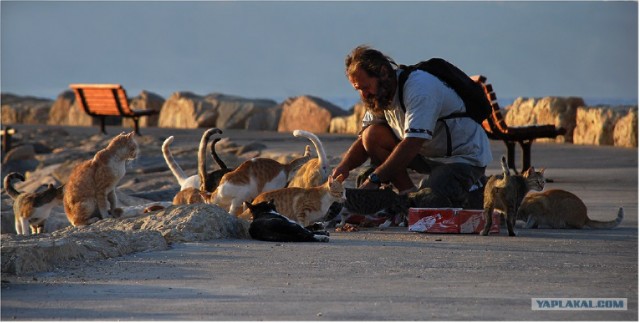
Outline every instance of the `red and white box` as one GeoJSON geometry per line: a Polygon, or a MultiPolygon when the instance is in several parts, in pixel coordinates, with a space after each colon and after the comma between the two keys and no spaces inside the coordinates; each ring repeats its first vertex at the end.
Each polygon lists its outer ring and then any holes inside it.
{"type": "MultiPolygon", "coordinates": [[[[408,216],[408,230],[414,232],[439,233],[480,233],[484,227],[485,223],[483,215],[483,210],[474,210],[455,208],[410,208],[408,216]]],[[[494,210],[490,233],[499,233],[500,229],[500,214],[494,210]]]]}

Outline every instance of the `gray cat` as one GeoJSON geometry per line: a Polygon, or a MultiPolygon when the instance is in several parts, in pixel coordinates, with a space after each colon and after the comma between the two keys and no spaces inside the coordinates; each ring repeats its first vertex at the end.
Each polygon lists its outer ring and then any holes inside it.
{"type": "Polygon", "coordinates": [[[544,173],[544,168],[537,172],[533,166],[520,175],[510,175],[506,159],[503,155],[501,162],[503,175],[494,175],[489,178],[485,187],[484,194],[484,213],[485,225],[480,234],[485,236],[489,234],[489,231],[492,225],[492,215],[495,208],[506,215],[506,222],[509,236],[515,236],[514,228],[515,224],[516,216],[519,207],[526,194],[531,190],[541,191],[544,187],[545,182],[544,173]]]}
{"type": "Polygon", "coordinates": [[[348,217],[353,214],[359,214],[367,216],[372,216],[385,217],[388,219],[383,223],[379,227],[388,227],[394,224],[401,226],[406,225],[406,221],[409,205],[409,201],[407,195],[400,195],[394,191],[390,185],[382,189],[355,189],[347,188],[345,193],[346,199],[338,215],[341,215],[341,222],[336,226],[341,227],[345,225],[348,217]]]}

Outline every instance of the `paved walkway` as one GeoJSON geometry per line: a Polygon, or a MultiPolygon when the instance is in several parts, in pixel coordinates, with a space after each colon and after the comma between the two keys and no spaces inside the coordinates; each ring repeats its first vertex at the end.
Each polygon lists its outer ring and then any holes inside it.
{"type": "MultiPolygon", "coordinates": [[[[638,320],[638,151],[631,149],[535,143],[533,147],[533,165],[547,168],[545,175],[553,180],[546,188],[565,188],[583,198],[593,219],[613,219],[619,206],[625,207],[625,219],[617,229],[609,230],[518,230],[519,237],[508,237],[504,231],[498,236],[420,234],[407,232],[404,227],[382,231],[371,229],[350,233],[332,233],[330,243],[273,243],[245,240],[218,240],[174,245],[171,250],[136,254],[77,267],[19,277],[3,277],[1,320],[378,320],[638,320]],[[628,311],[535,311],[531,309],[532,298],[628,298],[628,311]]],[[[262,134],[226,131],[235,140],[264,138],[269,149],[288,149],[279,137],[288,138],[286,134],[262,134]]],[[[346,149],[353,136],[321,136],[329,154],[338,154],[346,149]]],[[[493,142],[494,160],[488,170],[489,174],[499,172],[498,159],[505,149],[501,143],[493,142]]],[[[170,130],[177,140],[191,132],[170,130]]],[[[165,133],[165,129],[143,129],[144,134],[165,133]]]]}

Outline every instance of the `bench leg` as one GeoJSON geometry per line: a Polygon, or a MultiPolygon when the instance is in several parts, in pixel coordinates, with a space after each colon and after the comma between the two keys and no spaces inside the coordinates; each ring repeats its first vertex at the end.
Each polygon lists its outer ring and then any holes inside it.
{"type": "Polygon", "coordinates": [[[522,172],[523,172],[529,169],[531,165],[531,148],[533,141],[534,140],[530,140],[521,142],[520,141],[520,145],[522,150],[522,172]]]}
{"type": "Polygon", "coordinates": [[[99,117],[100,121],[101,131],[101,133],[106,135],[107,134],[105,125],[106,121],[104,116],[100,116],[102,117],[99,117]]]}
{"type": "Polygon", "coordinates": [[[515,142],[509,141],[504,141],[504,142],[507,147],[507,160],[508,168],[512,169],[517,175],[519,173],[518,172],[515,165],[515,142]]]}
{"type": "Polygon", "coordinates": [[[142,136],[139,130],[139,118],[133,118],[134,124],[134,130],[136,135],[141,136],[142,136]]]}

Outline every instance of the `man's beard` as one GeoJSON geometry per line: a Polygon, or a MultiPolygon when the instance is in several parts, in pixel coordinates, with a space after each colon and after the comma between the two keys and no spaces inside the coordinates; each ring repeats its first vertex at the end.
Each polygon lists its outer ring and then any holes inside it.
{"type": "Polygon", "coordinates": [[[377,116],[383,116],[385,110],[391,110],[392,108],[391,104],[395,93],[395,85],[392,80],[393,79],[387,78],[383,79],[381,78],[378,82],[378,90],[376,95],[372,95],[364,98],[363,102],[368,110],[372,113],[377,116]]]}

